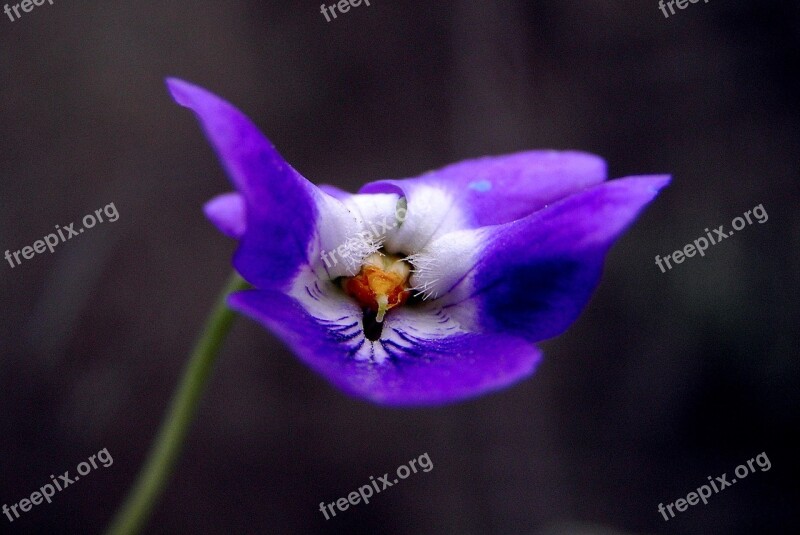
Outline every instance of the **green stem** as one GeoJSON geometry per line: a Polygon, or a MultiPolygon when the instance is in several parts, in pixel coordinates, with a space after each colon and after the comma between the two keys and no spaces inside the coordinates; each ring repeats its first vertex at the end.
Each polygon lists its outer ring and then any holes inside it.
{"type": "Polygon", "coordinates": [[[234,314],[227,306],[226,299],[229,293],[247,288],[248,284],[234,272],[208,318],[203,331],[184,370],[183,376],[175,394],[144,466],[141,470],[134,485],[108,530],[106,535],[134,535],[144,528],[155,504],[162,493],[173,470],[189,428],[194,418],[206,384],[212,371],[217,354],[233,322],[234,314]]]}

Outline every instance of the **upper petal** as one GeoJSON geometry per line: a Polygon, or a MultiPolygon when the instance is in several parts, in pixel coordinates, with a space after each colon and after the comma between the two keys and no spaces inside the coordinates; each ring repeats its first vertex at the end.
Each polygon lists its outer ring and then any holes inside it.
{"type": "MultiPolygon", "coordinates": [[[[529,151],[513,154],[462,161],[424,174],[416,178],[397,180],[385,180],[369,183],[362,187],[360,193],[396,192],[401,191],[408,199],[410,215],[421,205],[429,204],[431,192],[435,191],[455,207],[449,209],[459,218],[451,218],[460,225],[438,230],[438,237],[445,231],[506,223],[520,218],[564,197],[606,180],[606,165],[603,159],[591,154],[571,151],[529,151]]],[[[441,214],[448,211],[437,208],[441,214]]]]}
{"type": "MultiPolygon", "coordinates": [[[[181,80],[169,79],[167,84],[176,102],[192,110],[196,115],[234,185],[243,198],[246,223],[234,261],[237,270],[250,282],[258,287],[287,288],[302,266],[315,261],[320,251],[335,248],[360,229],[356,219],[340,201],[318,189],[290,166],[249,119],[232,105],[206,90],[181,80]]],[[[231,199],[206,207],[213,221],[231,234],[241,229],[240,221],[230,227],[234,207],[231,199]]],[[[331,267],[331,277],[349,274],[345,265],[331,267]]]]}

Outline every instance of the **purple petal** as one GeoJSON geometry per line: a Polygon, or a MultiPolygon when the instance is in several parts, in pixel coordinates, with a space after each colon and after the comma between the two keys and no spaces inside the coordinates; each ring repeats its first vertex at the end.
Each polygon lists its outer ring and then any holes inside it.
{"type": "Polygon", "coordinates": [[[265,213],[276,207],[276,197],[279,191],[284,199],[305,201],[307,210],[311,207],[310,199],[312,195],[309,185],[278,153],[272,145],[249,119],[231,104],[202,88],[179,79],[169,78],[166,83],[176,102],[194,112],[237,190],[244,196],[249,208],[258,213],[265,213]]]}
{"type": "Polygon", "coordinates": [[[243,195],[246,205],[247,227],[259,230],[245,234],[234,262],[240,273],[249,281],[257,285],[278,284],[288,281],[305,259],[307,246],[313,234],[316,215],[313,186],[288,165],[253,123],[238,110],[227,102],[201,88],[177,79],[168,79],[167,84],[176,102],[194,111],[205,132],[237,190],[243,195]]]}
{"type": "Polygon", "coordinates": [[[500,334],[457,333],[450,336],[426,338],[419,332],[405,331],[400,328],[405,322],[398,322],[393,333],[387,333],[379,341],[371,342],[363,338],[360,321],[353,325],[349,309],[342,309],[342,326],[332,326],[331,321],[314,318],[296,299],[277,292],[253,290],[231,295],[229,302],[234,309],[249,315],[273,331],[307,364],[339,388],[352,395],[385,405],[404,406],[434,405],[454,402],[506,387],[531,374],[541,358],[541,352],[533,345],[517,337],[500,334]],[[370,358],[359,360],[354,357],[353,346],[362,352],[385,352],[389,357],[379,363],[370,358]]]}
{"type": "Polygon", "coordinates": [[[341,202],[323,193],[298,173],[286,162],[252,122],[232,105],[204,89],[177,79],[168,79],[167,84],[176,102],[194,111],[212,145],[245,203],[246,227],[234,259],[234,265],[244,278],[258,287],[287,288],[302,266],[307,263],[320,249],[329,250],[336,247],[358,231],[358,227],[341,202]]]}
{"type": "Polygon", "coordinates": [[[245,233],[246,225],[245,204],[244,200],[240,194],[235,192],[220,195],[207,202],[204,206],[204,213],[213,224],[225,235],[232,238],[239,239],[245,233]]]}
{"type": "Polygon", "coordinates": [[[467,228],[506,223],[524,217],[549,204],[585,188],[603,182],[606,177],[606,166],[604,160],[591,154],[567,151],[530,151],[514,154],[469,160],[450,165],[438,170],[431,171],[416,178],[400,180],[386,180],[369,183],[362,187],[359,193],[397,193],[401,190],[408,199],[409,211],[413,214],[414,206],[428,195],[431,187],[443,190],[467,214],[470,221],[467,228]]]}
{"type": "Polygon", "coordinates": [[[615,240],[669,181],[669,176],[646,176],[614,180],[581,192],[549,206],[523,219],[492,229],[486,237],[477,263],[443,299],[445,309],[458,318],[466,305],[472,305],[478,312],[478,322],[484,330],[521,336],[533,342],[552,337],[564,331],[579,315],[599,281],[605,255],[615,240]]]}

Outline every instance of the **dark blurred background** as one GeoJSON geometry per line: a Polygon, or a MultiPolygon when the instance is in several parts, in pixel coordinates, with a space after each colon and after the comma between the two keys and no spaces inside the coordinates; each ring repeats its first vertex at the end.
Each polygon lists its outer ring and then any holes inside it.
{"type": "Polygon", "coordinates": [[[0,13],[0,253],[30,245],[53,229],[113,202],[121,216],[12,269],[4,259],[0,271],[0,503],[13,504],[104,447],[114,460],[13,522],[0,515],[1,533],[100,533],[122,500],[146,454],[201,323],[229,272],[234,243],[218,234],[201,216],[203,201],[231,188],[191,114],[170,101],[162,79],[176,75],[218,92],[252,117],[288,160],[309,179],[354,190],[366,180],[413,175],[464,158],[536,148],[581,149],[607,158],[611,176],[670,172],[675,180],[612,250],[602,284],[584,314],[565,334],[544,344],[546,359],[532,378],[502,392],[453,406],[416,410],[383,409],[343,395],[298,362],[269,332],[240,317],[225,346],[178,467],[147,533],[628,534],[720,534],[797,533],[800,523],[797,459],[800,236],[799,5],[795,2],[712,0],[691,5],[666,19],[654,0],[528,2],[520,0],[370,2],[326,23],[318,2],[66,2],[54,0],[12,22],[0,13]],[[327,521],[317,509],[427,451],[434,467],[327,521]],[[656,506],[677,499],[764,451],[773,465],[665,523],[656,506]],[[653,261],[664,256],[760,203],[770,216],[663,275],[653,261]]]}

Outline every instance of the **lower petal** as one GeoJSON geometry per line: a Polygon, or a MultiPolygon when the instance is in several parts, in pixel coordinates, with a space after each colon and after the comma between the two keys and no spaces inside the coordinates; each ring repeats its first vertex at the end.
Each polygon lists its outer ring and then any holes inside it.
{"type": "MultiPolygon", "coordinates": [[[[447,335],[447,326],[437,332],[428,332],[424,324],[395,319],[393,326],[388,317],[384,335],[374,343],[358,335],[361,324],[354,326],[352,311],[343,309],[338,321],[316,317],[297,299],[278,292],[252,290],[231,295],[230,303],[233,308],[252,317],[273,331],[307,364],[340,389],[352,395],[385,405],[400,406],[438,405],[462,400],[509,386],[533,373],[541,357],[540,349],[520,338],[501,334],[482,334],[465,332],[452,325],[454,334],[447,335]],[[371,355],[385,355],[383,359],[362,357],[371,355]]],[[[432,314],[428,322],[448,321],[432,314]]]]}

